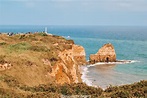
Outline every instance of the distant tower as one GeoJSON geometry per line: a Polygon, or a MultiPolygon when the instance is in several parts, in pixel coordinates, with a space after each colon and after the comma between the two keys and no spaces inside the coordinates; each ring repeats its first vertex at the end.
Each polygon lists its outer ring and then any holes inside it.
{"type": "Polygon", "coordinates": [[[47,27],[45,27],[45,32],[47,35],[47,27]]]}

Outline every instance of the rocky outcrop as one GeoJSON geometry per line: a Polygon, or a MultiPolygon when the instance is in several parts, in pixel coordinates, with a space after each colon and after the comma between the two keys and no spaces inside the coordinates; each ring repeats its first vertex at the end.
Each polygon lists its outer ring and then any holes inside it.
{"type": "Polygon", "coordinates": [[[59,56],[60,60],[56,62],[56,63],[53,67],[52,65],[51,73],[49,73],[51,77],[52,76],[55,77],[55,80],[57,84],[72,83],[78,83],[81,78],[80,79],[79,65],[85,64],[86,63],[85,52],[84,48],[81,46],[80,46],[73,44],[72,47],[72,49],[65,50],[59,53],[58,58],[59,56]]]}
{"type": "Polygon", "coordinates": [[[0,64],[0,71],[3,71],[11,68],[12,66],[12,64],[8,63],[3,63],[5,64],[0,64]]]}
{"type": "Polygon", "coordinates": [[[112,44],[110,43],[105,44],[101,49],[100,47],[99,51],[95,54],[91,54],[90,57],[90,63],[93,63],[91,64],[98,62],[115,62],[116,60],[116,55],[115,50],[112,44]]]}
{"type": "Polygon", "coordinates": [[[72,45],[73,58],[76,62],[78,65],[82,65],[86,63],[86,57],[85,59],[86,55],[85,50],[82,46],[74,45],[72,45]]]}

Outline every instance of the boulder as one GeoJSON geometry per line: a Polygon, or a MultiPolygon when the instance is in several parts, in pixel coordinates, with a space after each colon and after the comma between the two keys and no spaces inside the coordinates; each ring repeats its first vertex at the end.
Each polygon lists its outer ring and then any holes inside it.
{"type": "Polygon", "coordinates": [[[105,44],[103,47],[102,45],[102,49],[101,47],[98,52],[95,54],[91,54],[89,58],[90,58],[90,63],[93,63],[91,64],[98,62],[116,62],[116,55],[114,47],[111,43],[109,43],[105,44]]]}

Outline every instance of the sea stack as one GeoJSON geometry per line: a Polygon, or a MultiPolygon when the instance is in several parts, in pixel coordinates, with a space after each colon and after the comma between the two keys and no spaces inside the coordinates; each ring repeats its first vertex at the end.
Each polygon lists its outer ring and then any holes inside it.
{"type": "Polygon", "coordinates": [[[89,58],[90,58],[90,63],[95,64],[93,63],[100,62],[116,62],[116,55],[114,47],[111,43],[108,43],[104,45],[98,50],[99,51],[95,54],[91,54],[89,58]]]}

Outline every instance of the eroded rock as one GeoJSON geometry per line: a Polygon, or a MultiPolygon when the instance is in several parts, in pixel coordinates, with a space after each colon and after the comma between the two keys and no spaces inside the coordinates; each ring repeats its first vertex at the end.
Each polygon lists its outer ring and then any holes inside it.
{"type": "Polygon", "coordinates": [[[11,68],[12,66],[12,64],[8,63],[3,63],[5,64],[0,64],[0,71],[3,71],[11,68]]]}
{"type": "Polygon", "coordinates": [[[95,54],[91,54],[89,58],[90,58],[90,63],[93,63],[91,64],[98,62],[116,62],[116,55],[114,47],[111,43],[109,43],[105,44],[103,47],[102,45],[102,49],[101,47],[98,52],[95,54]]]}

